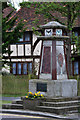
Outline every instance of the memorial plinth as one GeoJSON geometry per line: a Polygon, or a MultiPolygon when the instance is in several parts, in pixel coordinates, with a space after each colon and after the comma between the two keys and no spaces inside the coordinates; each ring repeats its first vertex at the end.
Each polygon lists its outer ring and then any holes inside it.
{"type": "Polygon", "coordinates": [[[76,80],[72,80],[68,79],[67,67],[67,63],[65,54],[65,50],[66,50],[64,45],[67,40],[69,40],[69,36],[67,36],[67,27],[57,22],[53,21],[46,24],[41,26],[41,27],[44,31],[44,36],[39,36],[37,39],[44,41],[42,43],[41,57],[40,64],[39,75],[39,79],[35,80],[30,80],[29,83],[29,91],[34,92],[32,93],[39,91],[43,92],[47,97],[70,97],[77,96],[77,82],[76,80]]]}

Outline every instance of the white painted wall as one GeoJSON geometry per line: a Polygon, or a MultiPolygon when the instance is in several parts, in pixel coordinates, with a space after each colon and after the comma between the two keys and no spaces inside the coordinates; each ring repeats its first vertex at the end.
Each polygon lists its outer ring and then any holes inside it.
{"type": "Polygon", "coordinates": [[[22,45],[18,45],[18,56],[23,56],[24,54],[24,46],[22,45]]]}
{"type": "MultiPolygon", "coordinates": [[[[34,50],[33,56],[34,55],[40,55],[41,51],[41,47],[42,41],[40,41],[37,45],[35,49],[34,50]]],[[[24,54],[24,45],[20,44],[22,45],[18,45],[18,52],[18,56],[23,56],[24,54]]],[[[26,57],[27,55],[31,55],[31,45],[29,44],[25,44],[25,53],[26,57]]],[[[17,56],[17,46],[16,48],[17,45],[11,45],[10,47],[11,51],[13,51],[11,55],[12,56],[17,56]]],[[[37,39],[37,35],[33,34],[33,35],[32,39],[33,38],[32,42],[33,46],[34,44],[37,39]]]]}
{"type": "Polygon", "coordinates": [[[31,45],[30,44],[26,44],[25,47],[25,54],[26,56],[31,55],[31,45]]]}
{"type": "Polygon", "coordinates": [[[39,69],[39,67],[40,59],[35,59],[35,70],[37,71],[36,74],[37,75],[38,75],[39,69]]]}
{"type": "Polygon", "coordinates": [[[12,56],[17,56],[17,52],[16,45],[10,45],[10,50],[13,51],[11,55],[12,56]]]}
{"type": "MultiPolygon", "coordinates": [[[[12,56],[17,56],[17,46],[18,46],[18,56],[23,56],[24,54],[24,45],[20,44],[22,45],[14,45],[10,45],[10,50],[13,51],[11,55],[12,56]]],[[[39,42],[34,50],[33,56],[34,55],[35,56],[36,55],[40,55],[41,51],[41,49],[42,41],[39,41],[39,42]]],[[[27,56],[31,55],[31,45],[29,44],[25,44],[25,55],[27,56]]],[[[18,62],[16,61],[21,62],[23,62],[21,61],[26,62],[33,61],[32,57],[31,59],[27,59],[25,58],[23,59],[11,59],[12,62],[18,62]]],[[[39,59],[35,59],[35,69],[37,72],[37,76],[38,74],[39,68],[39,64],[40,60],[39,59]]],[[[32,39],[33,37],[32,44],[33,46],[34,44],[37,39],[37,35],[33,34],[33,35],[32,39]]]]}
{"type": "MultiPolygon", "coordinates": [[[[71,45],[71,52],[73,55],[73,45],[71,45]]],[[[74,45],[75,51],[76,49],[76,45],[74,45]]]]}
{"type": "Polygon", "coordinates": [[[33,33],[32,39],[33,37],[32,44],[33,46],[34,44],[37,39],[38,35],[37,35],[33,33]]]}
{"type": "Polygon", "coordinates": [[[42,41],[39,41],[39,42],[35,48],[33,54],[34,55],[40,55],[41,53],[41,49],[42,41]]]}
{"type": "Polygon", "coordinates": [[[23,62],[21,61],[26,62],[33,61],[32,57],[31,59],[11,59],[12,62],[16,62],[14,61],[19,62],[23,62]]]}

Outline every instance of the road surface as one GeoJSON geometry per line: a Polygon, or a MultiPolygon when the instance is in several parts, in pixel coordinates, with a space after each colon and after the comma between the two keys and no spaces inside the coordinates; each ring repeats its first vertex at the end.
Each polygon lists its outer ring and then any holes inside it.
{"type": "MultiPolygon", "coordinates": [[[[51,118],[38,116],[24,115],[10,114],[4,113],[0,113],[0,118],[3,118],[1,119],[0,120],[59,120],[59,119],[51,118]]],[[[61,120],[62,119],[60,119],[60,120],[61,120]]]]}

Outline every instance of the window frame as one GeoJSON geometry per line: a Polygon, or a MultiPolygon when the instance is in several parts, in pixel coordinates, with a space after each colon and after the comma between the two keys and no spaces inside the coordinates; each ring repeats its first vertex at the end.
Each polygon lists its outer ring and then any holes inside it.
{"type": "Polygon", "coordinates": [[[12,62],[11,67],[11,71],[9,71],[13,74],[13,64],[15,63],[16,65],[16,74],[13,75],[17,75],[28,75],[29,74],[28,67],[28,63],[32,63],[32,68],[31,75],[33,72],[33,61],[27,61],[29,62],[25,61],[27,62],[14,62],[16,61],[12,62]],[[27,65],[27,74],[23,74],[23,64],[26,63],[27,65]],[[21,63],[21,74],[18,74],[18,63],[21,63]]]}
{"type": "Polygon", "coordinates": [[[75,73],[75,66],[74,66],[74,70],[73,74],[76,75],[78,75],[79,74],[79,61],[75,61],[74,60],[73,66],[75,63],[76,62],[78,63],[78,66],[76,68],[78,68],[78,73],[75,73]]]}
{"type": "Polygon", "coordinates": [[[25,32],[24,32],[22,36],[23,40],[24,41],[18,41],[18,43],[27,43],[25,42],[30,43],[31,43],[32,39],[32,31],[27,31],[25,32]],[[25,34],[28,33],[29,33],[30,37],[30,40],[29,41],[25,41],[25,34]]]}

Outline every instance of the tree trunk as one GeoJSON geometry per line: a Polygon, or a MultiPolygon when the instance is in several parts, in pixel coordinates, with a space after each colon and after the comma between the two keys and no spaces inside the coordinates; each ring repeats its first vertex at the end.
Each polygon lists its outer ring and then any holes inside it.
{"type": "Polygon", "coordinates": [[[69,5],[67,6],[68,8],[68,14],[69,12],[67,21],[68,25],[68,29],[70,40],[69,38],[68,45],[67,58],[67,62],[68,74],[70,77],[71,73],[71,48],[72,34],[72,22],[71,15],[72,17],[71,10],[71,9],[69,5]]]}
{"type": "Polygon", "coordinates": [[[71,73],[71,46],[72,34],[72,30],[70,30],[69,33],[70,38],[68,42],[68,46],[67,57],[67,62],[68,74],[70,77],[71,73]]]}

